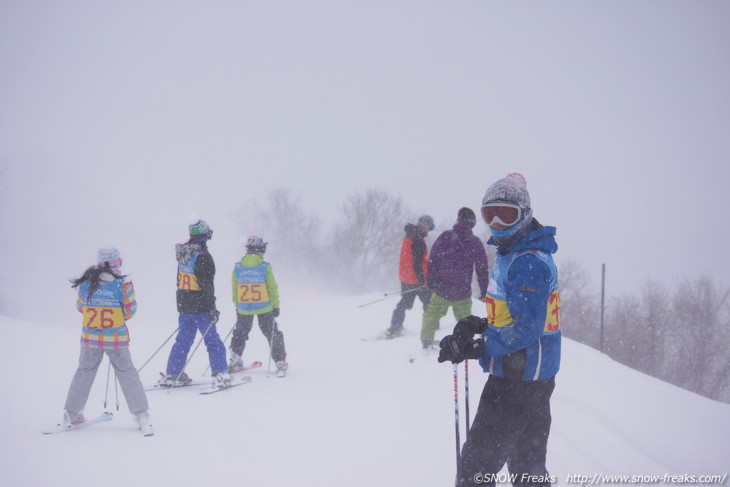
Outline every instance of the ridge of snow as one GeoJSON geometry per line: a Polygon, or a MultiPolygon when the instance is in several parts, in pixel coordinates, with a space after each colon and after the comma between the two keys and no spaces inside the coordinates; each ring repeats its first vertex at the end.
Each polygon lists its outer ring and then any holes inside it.
{"type": "MultiPolygon", "coordinates": [[[[418,336],[421,312],[418,306],[408,312],[405,326],[412,334],[396,340],[364,342],[360,338],[376,336],[387,327],[395,300],[359,309],[356,305],[374,300],[378,296],[338,297],[308,291],[296,298],[286,298],[278,324],[285,335],[290,370],[286,379],[267,378],[268,347],[258,327],[254,326],[244,355],[245,361],[261,360],[265,366],[247,373],[254,378],[250,385],[211,396],[200,396],[195,389],[148,392],[154,437],[144,438],[135,429],[121,391],[115,392],[113,377],[106,392],[107,359],[102,362],[85,411],[90,417],[103,411],[104,396],[116,420],[68,435],[42,436],[40,430],[60,421],[66,393],[78,360],[79,323],[33,323],[0,316],[0,380],[4,382],[0,408],[5,418],[0,430],[8,454],[0,455],[0,480],[5,486],[92,486],[103,478],[105,487],[137,485],[193,485],[235,481],[258,486],[315,485],[319,487],[390,485],[442,486],[453,483],[455,457],[452,367],[436,363],[437,353],[423,354],[418,336]]],[[[553,424],[548,449],[548,467],[559,483],[576,474],[657,475],[726,474],[730,469],[726,448],[730,421],[730,406],[707,399],[632,370],[587,347],[564,338],[562,366],[552,401],[553,424]]],[[[177,313],[147,317],[142,309],[129,324],[132,338],[131,353],[138,368],[147,360],[177,326],[177,313]]],[[[146,386],[154,382],[165,365],[172,340],[139,373],[146,386]]],[[[470,365],[470,409],[473,417],[486,376],[473,360],[470,365]]],[[[205,348],[202,344],[187,369],[192,378],[200,378],[208,363],[205,348]]],[[[462,436],[464,440],[463,374],[459,379],[462,436]]],[[[233,320],[222,319],[217,328],[222,337],[228,332],[233,320]]],[[[443,318],[439,337],[453,327],[453,317],[443,318]]],[[[480,315],[477,300],[472,311],[480,315]]]]}

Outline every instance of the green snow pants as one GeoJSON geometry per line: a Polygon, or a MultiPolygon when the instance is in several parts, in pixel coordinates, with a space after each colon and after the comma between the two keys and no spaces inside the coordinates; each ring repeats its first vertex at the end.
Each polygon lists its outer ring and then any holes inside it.
{"type": "Polygon", "coordinates": [[[449,306],[453,308],[453,314],[457,321],[471,315],[472,303],[472,299],[470,298],[464,300],[454,301],[448,300],[443,298],[437,294],[433,293],[423,317],[421,335],[421,340],[424,346],[430,345],[434,340],[434,336],[440,320],[447,314],[449,306]]]}

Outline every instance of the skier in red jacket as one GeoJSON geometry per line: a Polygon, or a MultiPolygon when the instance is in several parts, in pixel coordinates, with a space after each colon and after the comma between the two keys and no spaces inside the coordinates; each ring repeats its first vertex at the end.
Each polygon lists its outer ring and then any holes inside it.
{"type": "Polygon", "coordinates": [[[428,215],[422,215],[416,225],[408,223],[405,227],[405,237],[401,246],[399,268],[399,277],[401,284],[401,297],[393,312],[390,326],[386,333],[386,338],[394,338],[402,335],[403,326],[406,310],[412,309],[416,296],[421,300],[425,312],[432,292],[426,287],[426,277],[428,262],[428,250],[425,238],[435,227],[433,218],[428,215]]]}

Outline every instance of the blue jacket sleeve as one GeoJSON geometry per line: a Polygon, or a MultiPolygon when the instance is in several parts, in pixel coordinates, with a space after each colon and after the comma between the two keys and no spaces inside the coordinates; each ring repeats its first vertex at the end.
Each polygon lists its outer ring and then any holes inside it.
{"type": "Polygon", "coordinates": [[[503,356],[525,348],[539,341],[543,333],[547,311],[547,304],[550,293],[550,279],[551,275],[549,267],[533,255],[527,254],[517,258],[510,267],[507,279],[507,305],[513,320],[511,324],[498,329],[490,325],[485,335],[487,339],[485,349],[487,355],[495,357],[503,356]]]}

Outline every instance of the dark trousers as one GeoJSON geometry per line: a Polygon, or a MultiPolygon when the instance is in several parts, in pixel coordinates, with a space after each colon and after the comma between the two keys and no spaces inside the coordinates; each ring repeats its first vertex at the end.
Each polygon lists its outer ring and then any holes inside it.
{"type": "Polygon", "coordinates": [[[417,285],[401,283],[401,297],[392,315],[390,330],[396,332],[402,330],[405,317],[406,311],[412,309],[417,296],[422,301],[424,313],[428,306],[432,292],[428,288],[417,285]]]}
{"type": "Polygon", "coordinates": [[[550,399],[555,386],[554,377],[543,381],[506,380],[490,375],[481,396],[477,412],[461,453],[459,486],[484,485],[495,485],[495,482],[481,482],[482,476],[499,473],[506,462],[510,474],[517,474],[512,485],[550,485],[550,482],[534,480],[540,478],[545,479],[548,475],[546,468],[546,449],[551,424],[550,399]]]}
{"type": "Polygon", "coordinates": [[[283,334],[276,325],[275,318],[272,312],[255,315],[248,315],[238,314],[237,321],[232,334],[232,338],[230,347],[233,352],[242,357],[242,355],[251,330],[252,330],[254,316],[258,316],[258,324],[262,332],[269,342],[271,349],[272,359],[276,362],[286,360],[286,353],[283,334]]]}

